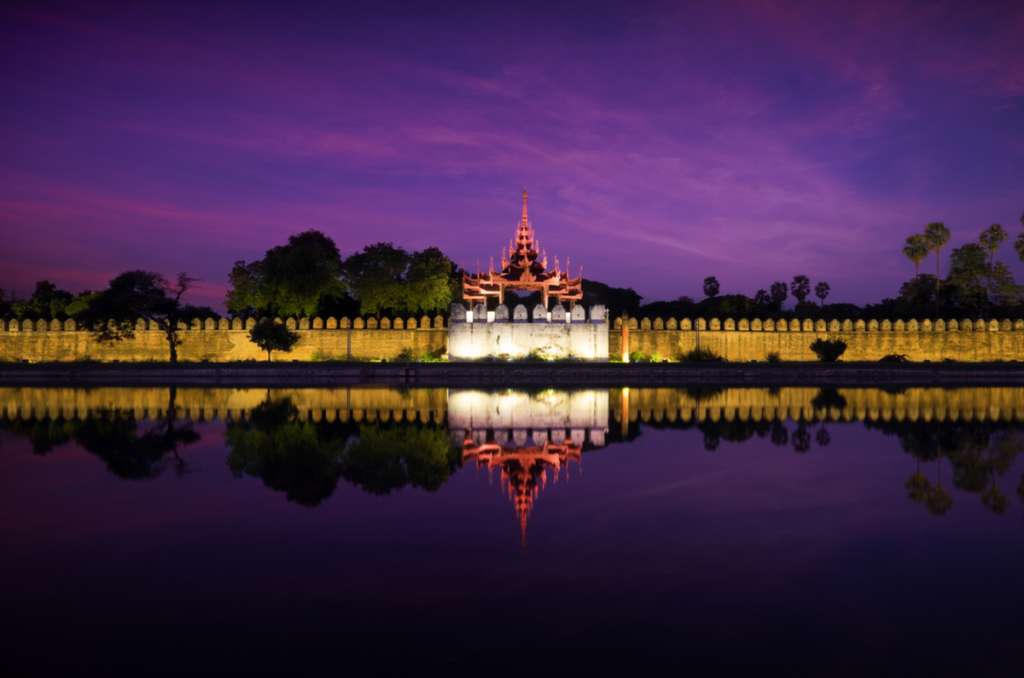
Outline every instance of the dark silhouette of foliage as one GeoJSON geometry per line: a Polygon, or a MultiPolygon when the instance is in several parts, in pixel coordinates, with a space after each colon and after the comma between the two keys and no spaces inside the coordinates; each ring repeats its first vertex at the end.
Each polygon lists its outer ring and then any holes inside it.
{"type": "Polygon", "coordinates": [[[928,242],[923,234],[915,234],[907,237],[902,252],[914,265],[915,277],[920,274],[920,264],[927,256],[930,250],[928,242]]]}
{"type": "Polygon", "coordinates": [[[808,277],[804,275],[795,275],[790,285],[790,292],[795,299],[797,299],[798,303],[802,304],[810,293],[810,281],[808,277]]]}
{"type": "Polygon", "coordinates": [[[933,222],[926,225],[923,235],[930,251],[934,251],[936,255],[936,278],[941,278],[941,251],[950,238],[950,231],[942,222],[933,222]]]}
{"type": "Polygon", "coordinates": [[[610,314],[618,315],[625,314],[635,316],[639,310],[642,297],[631,288],[617,288],[594,280],[584,279],[582,283],[583,297],[582,303],[589,307],[599,304],[606,306],[610,314]]]}
{"type": "Polygon", "coordinates": [[[847,348],[846,342],[840,339],[828,340],[819,338],[810,345],[811,350],[814,352],[820,361],[829,363],[838,361],[847,348]]]}
{"type": "Polygon", "coordinates": [[[815,284],[815,295],[819,298],[821,306],[824,306],[825,301],[828,296],[830,292],[830,285],[826,282],[822,281],[815,284]]]}
{"type": "Polygon", "coordinates": [[[788,296],[788,288],[785,282],[781,281],[775,281],[770,287],[770,297],[777,310],[781,310],[784,303],[788,296]]]}
{"type": "Polygon", "coordinates": [[[181,342],[179,324],[183,324],[197,317],[209,317],[212,311],[183,304],[181,300],[194,281],[184,273],[179,274],[175,284],[169,284],[160,274],[143,271],[128,271],[111,280],[108,288],[92,298],[87,308],[78,314],[77,321],[92,332],[99,341],[112,342],[134,337],[136,322],[140,318],[148,320],[164,333],[168,345],[170,362],[177,363],[177,349],[181,342]]]}
{"type": "Polygon", "coordinates": [[[720,286],[717,278],[713,276],[709,276],[704,279],[703,284],[703,292],[705,297],[712,298],[716,297],[719,293],[720,286]]]}

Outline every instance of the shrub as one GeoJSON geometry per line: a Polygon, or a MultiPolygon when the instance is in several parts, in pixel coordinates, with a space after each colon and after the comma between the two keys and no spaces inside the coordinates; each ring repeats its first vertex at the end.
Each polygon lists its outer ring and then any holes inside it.
{"type": "Polygon", "coordinates": [[[629,363],[649,363],[654,361],[652,356],[641,351],[637,350],[638,351],[632,351],[629,355],[629,363]]]}
{"type": "Polygon", "coordinates": [[[707,348],[696,348],[681,356],[681,361],[688,362],[725,362],[725,359],[717,354],[713,351],[707,348]]]}
{"type": "Polygon", "coordinates": [[[909,361],[908,357],[904,354],[888,354],[879,359],[879,362],[888,363],[904,363],[909,361]]]}
{"type": "Polygon", "coordinates": [[[821,362],[837,362],[848,346],[844,340],[832,340],[816,339],[810,346],[811,350],[815,353],[821,362]]]}
{"type": "Polygon", "coordinates": [[[417,361],[417,357],[413,349],[407,347],[402,349],[397,355],[394,360],[397,362],[413,362],[417,361]]]}
{"type": "Polygon", "coordinates": [[[766,358],[767,362],[772,363],[780,363],[781,359],[780,355],[777,351],[768,353],[766,358]]]}

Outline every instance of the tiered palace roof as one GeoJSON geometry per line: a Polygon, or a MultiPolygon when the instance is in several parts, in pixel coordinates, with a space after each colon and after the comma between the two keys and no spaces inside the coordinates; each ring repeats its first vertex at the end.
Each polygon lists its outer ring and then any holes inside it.
{"type": "Polygon", "coordinates": [[[500,254],[500,270],[494,271],[494,261],[490,261],[487,273],[463,274],[463,301],[486,303],[491,296],[503,304],[505,290],[520,290],[528,292],[541,291],[544,307],[548,306],[549,299],[553,299],[558,303],[567,302],[571,304],[582,299],[582,275],[572,278],[568,270],[570,263],[566,260],[566,271],[562,271],[556,257],[553,268],[549,269],[547,256],[540,248],[531,222],[528,217],[528,194],[524,188],[522,195],[522,207],[521,218],[514,238],[500,254]]]}

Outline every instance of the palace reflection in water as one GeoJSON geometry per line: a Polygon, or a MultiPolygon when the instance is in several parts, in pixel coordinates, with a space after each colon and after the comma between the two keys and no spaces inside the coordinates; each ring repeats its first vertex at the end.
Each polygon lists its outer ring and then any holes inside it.
{"type": "Polygon", "coordinates": [[[648,428],[698,431],[704,451],[757,439],[802,455],[829,446],[836,427],[860,426],[894,440],[915,462],[901,491],[935,515],[947,512],[953,505],[952,489],[975,494],[994,514],[1010,510],[1013,493],[1024,498],[1024,478],[1009,477],[1024,444],[1024,389],[991,387],[954,389],[928,388],[631,389],[506,391],[367,388],[334,389],[111,388],[79,389],[0,388],[2,430],[29,440],[35,454],[49,454],[72,443],[101,459],[113,475],[127,479],[152,478],[166,472],[185,473],[189,468],[188,448],[200,440],[199,426],[218,421],[223,426],[228,466],[236,478],[254,477],[300,506],[317,506],[333,494],[341,479],[369,493],[384,495],[405,487],[435,492],[463,465],[483,469],[511,500],[524,542],[531,513],[545,487],[581,473],[587,452],[626,447],[648,428]]]}

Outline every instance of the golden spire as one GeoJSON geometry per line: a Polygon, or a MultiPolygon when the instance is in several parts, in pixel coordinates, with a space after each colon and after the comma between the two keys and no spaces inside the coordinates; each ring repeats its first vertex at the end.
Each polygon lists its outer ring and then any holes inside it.
{"type": "Polygon", "coordinates": [[[527,191],[524,186],[522,193],[522,205],[521,222],[521,226],[526,226],[528,223],[528,195],[527,191]]]}

